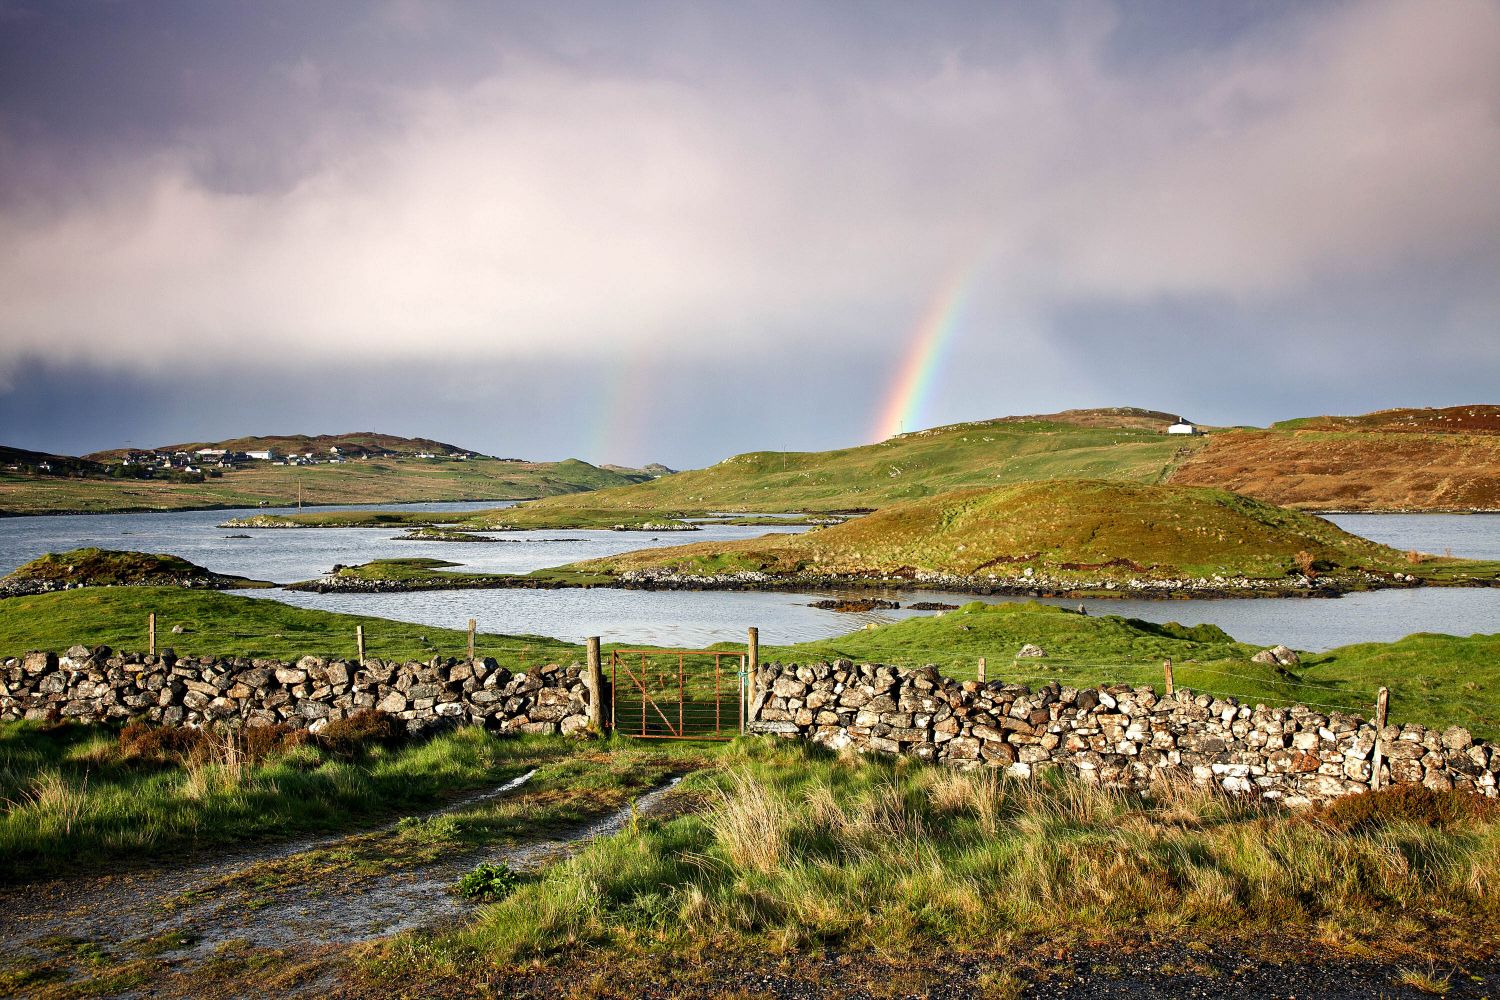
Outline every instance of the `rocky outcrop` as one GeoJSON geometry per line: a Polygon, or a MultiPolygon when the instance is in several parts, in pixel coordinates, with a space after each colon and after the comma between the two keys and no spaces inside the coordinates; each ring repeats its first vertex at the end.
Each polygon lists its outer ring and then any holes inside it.
{"type": "Polygon", "coordinates": [[[1309,707],[1271,708],[1184,690],[1160,697],[1149,687],[1070,688],[1055,683],[1035,689],[1018,685],[953,681],[931,666],[916,671],[839,661],[808,665],[763,665],[748,728],[754,731],[806,738],[833,748],[904,754],[961,767],[991,766],[1025,777],[1053,767],[1100,785],[1144,790],[1172,778],[1299,806],[1368,790],[1378,744],[1381,783],[1420,783],[1436,789],[1463,789],[1496,798],[1500,751],[1457,726],[1441,731],[1412,724],[1377,729],[1359,716],[1320,713],[1309,707]]]}
{"type": "Polygon", "coordinates": [[[112,653],[108,648],[75,646],[63,655],[38,651],[0,662],[0,720],[61,718],[91,721],[140,717],[161,725],[200,725],[217,721],[254,726],[285,723],[316,730],[359,709],[379,709],[404,721],[413,732],[444,723],[472,723],[507,732],[570,734],[586,727],[591,696],[579,666],[548,665],[517,674],[487,658],[472,661],[447,659],[400,663],[371,659],[363,663],[306,656],[294,662],[224,657],[178,658],[168,650],[159,656],[112,653]]]}

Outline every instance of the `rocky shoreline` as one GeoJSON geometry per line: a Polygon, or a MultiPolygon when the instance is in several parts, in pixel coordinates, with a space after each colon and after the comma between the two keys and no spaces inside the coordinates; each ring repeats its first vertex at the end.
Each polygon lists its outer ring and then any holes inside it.
{"type": "Polygon", "coordinates": [[[331,576],[284,585],[283,590],[323,594],[380,594],[434,591],[488,589],[589,589],[603,584],[578,583],[523,577],[495,577],[477,576],[471,579],[458,574],[418,581],[331,576]]]}
{"type": "MultiPolygon", "coordinates": [[[[1423,586],[1423,582],[1411,574],[1400,578],[1365,572],[1350,576],[1309,578],[1301,575],[1276,580],[1229,577],[1146,579],[1142,578],[1084,580],[1055,578],[1037,574],[1006,577],[995,575],[978,576],[916,571],[908,574],[876,575],[809,574],[775,575],[752,571],[718,574],[686,574],[660,570],[625,571],[607,585],[627,589],[668,590],[753,590],[784,591],[870,589],[936,590],[985,596],[1058,597],[1122,596],[1135,598],[1198,599],[1241,597],[1337,597],[1352,591],[1423,586]]],[[[1474,586],[1490,586],[1487,582],[1475,581],[1474,586]]]]}
{"type": "Polygon", "coordinates": [[[1496,586],[1486,580],[1447,584],[1431,583],[1410,575],[1400,578],[1365,572],[1355,576],[1307,578],[1301,575],[1280,580],[1212,577],[1191,579],[1063,580],[1040,576],[984,577],[918,572],[907,575],[864,576],[829,574],[774,575],[751,571],[717,574],[687,574],[644,569],[591,580],[568,580],[542,576],[450,577],[422,580],[367,579],[352,577],[326,577],[287,585],[286,589],[319,593],[386,593],[478,589],[590,589],[598,587],[628,590],[811,592],[861,590],[928,590],[988,596],[1048,598],[1120,597],[1173,600],[1260,597],[1273,598],[1335,598],[1351,592],[1379,589],[1408,589],[1424,586],[1496,586]]]}
{"type": "Polygon", "coordinates": [[[168,587],[203,590],[226,590],[264,587],[270,585],[240,577],[212,575],[208,576],[170,576],[154,577],[131,583],[92,584],[84,582],[30,579],[16,580],[0,580],[0,599],[103,586],[150,587],[168,587]]]}

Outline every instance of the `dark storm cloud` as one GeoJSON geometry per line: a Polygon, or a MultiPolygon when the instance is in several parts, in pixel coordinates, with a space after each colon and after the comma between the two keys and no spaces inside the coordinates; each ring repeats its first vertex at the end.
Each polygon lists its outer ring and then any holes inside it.
{"type": "Polygon", "coordinates": [[[955,270],[974,274],[926,422],[1119,402],[1186,409],[1205,422],[1258,421],[1328,409],[1480,399],[1500,380],[1500,8],[1490,2],[1317,4],[440,4],[35,4],[8,1],[0,10],[0,370],[7,442],[100,447],[101,424],[87,406],[29,420],[38,372],[113,397],[138,388],[124,423],[161,438],[206,437],[205,421],[234,434],[283,414],[343,427],[336,393],[315,393],[321,374],[357,368],[382,394],[358,401],[366,424],[430,420],[463,432],[462,417],[409,402],[398,387],[422,400],[460,389],[486,423],[452,437],[488,451],[544,440],[552,454],[609,446],[602,410],[633,380],[654,399],[629,417],[659,449],[581,457],[701,463],[742,445],[810,447],[865,437],[927,301],[955,270]],[[658,395],[703,405],[679,432],[654,400],[658,395]],[[759,402],[710,405],[706,386],[749,388],[759,402]]]}

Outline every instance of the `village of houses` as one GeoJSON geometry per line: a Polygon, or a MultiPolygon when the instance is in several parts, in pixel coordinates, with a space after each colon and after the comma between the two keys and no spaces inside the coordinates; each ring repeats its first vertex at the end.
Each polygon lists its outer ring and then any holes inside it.
{"type": "Polygon", "coordinates": [[[206,447],[191,451],[169,451],[153,450],[125,452],[121,460],[122,465],[158,470],[188,473],[206,473],[212,470],[240,468],[252,462],[265,462],[278,466],[305,466],[377,459],[415,458],[466,461],[476,457],[475,453],[463,452],[446,454],[424,451],[409,456],[393,452],[374,452],[361,449],[350,451],[329,445],[327,451],[281,452],[273,448],[239,451],[224,448],[206,447]]]}

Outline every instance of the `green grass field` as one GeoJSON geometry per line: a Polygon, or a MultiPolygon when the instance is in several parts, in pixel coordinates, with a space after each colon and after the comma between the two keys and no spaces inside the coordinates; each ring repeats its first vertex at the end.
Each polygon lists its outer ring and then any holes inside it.
{"type": "MultiPolygon", "coordinates": [[[[157,613],[159,647],[173,649],[180,655],[227,655],[289,659],[310,655],[352,658],[356,655],[355,626],[364,626],[367,656],[393,660],[427,660],[435,656],[466,656],[466,632],[371,617],[296,608],[278,601],[224,593],[167,588],[131,587],[127,588],[91,588],[0,600],[0,656],[17,655],[31,649],[63,650],[75,643],[135,651],[146,650],[148,613],[157,613]],[[172,626],[181,626],[184,631],[174,635],[172,626]]],[[[481,632],[476,638],[476,655],[493,656],[507,665],[581,661],[582,648],[544,637],[481,632]]]]}

